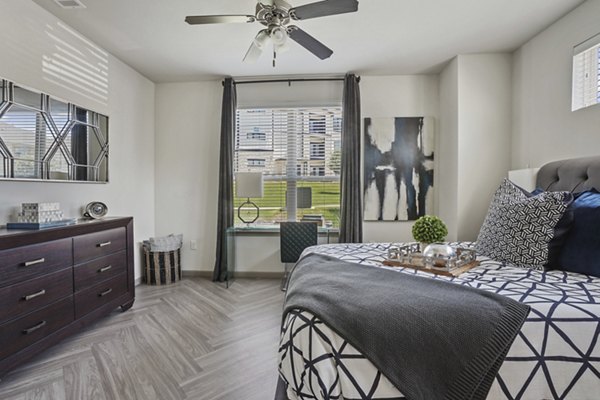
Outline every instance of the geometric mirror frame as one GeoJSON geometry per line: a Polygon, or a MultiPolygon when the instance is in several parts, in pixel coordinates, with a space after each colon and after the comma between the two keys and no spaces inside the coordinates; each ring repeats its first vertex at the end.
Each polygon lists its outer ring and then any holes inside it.
{"type": "Polygon", "coordinates": [[[25,88],[8,80],[0,78],[0,179],[87,182],[104,183],[108,182],[108,166],[109,144],[108,137],[109,117],[37,91],[25,88]]]}

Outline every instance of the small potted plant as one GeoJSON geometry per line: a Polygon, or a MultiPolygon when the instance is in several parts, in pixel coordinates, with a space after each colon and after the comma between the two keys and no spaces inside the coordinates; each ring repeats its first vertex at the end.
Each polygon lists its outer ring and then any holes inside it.
{"type": "Polygon", "coordinates": [[[419,242],[421,251],[424,249],[427,244],[444,241],[448,233],[447,228],[443,221],[436,216],[430,215],[426,215],[417,219],[412,228],[412,233],[415,241],[419,242]]]}

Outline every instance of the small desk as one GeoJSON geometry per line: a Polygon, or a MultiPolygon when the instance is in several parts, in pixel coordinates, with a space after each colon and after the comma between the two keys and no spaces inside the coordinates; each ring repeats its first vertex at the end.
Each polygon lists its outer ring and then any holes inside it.
{"type": "MultiPolygon", "coordinates": [[[[279,225],[251,225],[249,226],[237,226],[228,228],[226,232],[227,258],[227,287],[229,287],[229,283],[233,281],[236,268],[236,243],[239,237],[278,237],[280,233],[279,225]]],[[[338,228],[319,227],[318,232],[319,238],[324,239],[326,243],[330,243],[331,239],[337,236],[339,232],[338,228]]],[[[271,243],[269,249],[273,250],[273,246],[271,243]]],[[[280,247],[277,243],[277,249],[280,247]]]]}

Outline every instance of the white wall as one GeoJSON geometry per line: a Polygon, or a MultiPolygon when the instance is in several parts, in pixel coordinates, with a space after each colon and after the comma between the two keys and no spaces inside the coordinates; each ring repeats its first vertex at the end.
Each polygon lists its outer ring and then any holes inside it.
{"type": "MultiPolygon", "coordinates": [[[[59,202],[67,217],[81,217],[81,207],[93,200],[98,200],[106,203],[112,216],[134,216],[135,240],[139,241],[154,235],[154,84],[144,77],[72,30],[55,17],[31,1],[17,0],[1,0],[0,8],[0,76],[104,114],[110,117],[109,128],[110,145],[109,166],[110,184],[54,183],[7,181],[0,181],[0,224],[4,224],[23,202],[54,201],[59,202]],[[58,56],[70,58],[74,63],[69,67],[82,76],[82,81],[66,80],[56,68],[58,56]],[[89,79],[97,79],[96,90],[90,89],[89,79]]],[[[136,251],[136,278],[140,276],[139,252],[136,251]]]]}
{"type": "MultiPolygon", "coordinates": [[[[440,134],[438,126],[439,114],[438,77],[434,75],[407,75],[405,76],[362,76],[360,84],[362,116],[374,118],[383,117],[412,117],[417,116],[432,117],[438,144],[440,134]]],[[[411,231],[412,227],[412,222],[390,221],[379,221],[375,222],[364,222],[363,229],[363,241],[368,242],[390,242],[409,241],[413,240],[411,231]]],[[[434,187],[434,203],[439,204],[438,199],[440,191],[438,190],[439,174],[439,160],[444,156],[438,151],[440,147],[436,146],[435,158],[434,187]]],[[[434,209],[429,213],[437,213],[434,209]]]]}
{"type": "Polygon", "coordinates": [[[475,55],[460,55],[450,62],[441,75],[440,95],[442,112],[441,131],[443,155],[441,169],[447,179],[442,184],[442,194],[440,198],[440,214],[449,227],[449,240],[475,240],[487,211],[488,205],[492,195],[509,169],[511,126],[511,54],[477,54],[475,55]]]}
{"type": "Polygon", "coordinates": [[[459,138],[458,107],[458,59],[454,58],[445,68],[440,75],[439,94],[440,103],[439,140],[439,148],[445,150],[440,154],[436,176],[436,189],[439,193],[438,212],[439,216],[445,223],[448,229],[447,241],[456,241],[458,234],[457,207],[458,195],[458,142],[459,138]]]}
{"type": "Polygon", "coordinates": [[[221,111],[222,86],[220,81],[209,81],[205,82],[161,84],[156,86],[156,206],[156,235],[179,233],[184,234],[184,245],[182,253],[182,270],[213,270],[216,248],[217,206],[218,188],[220,119],[221,111]],[[190,240],[197,240],[197,250],[190,250],[190,240]]]}
{"type": "Polygon", "coordinates": [[[491,197],[507,173],[510,163],[511,109],[511,54],[506,54],[458,55],[459,86],[458,91],[459,95],[458,198],[458,214],[457,239],[462,240],[475,240],[485,217],[491,197]]]}
{"type": "Polygon", "coordinates": [[[538,167],[550,161],[574,157],[592,156],[600,154],[600,105],[571,112],[572,50],[575,45],[600,32],[600,1],[589,0],[533,38],[514,53],[513,70],[513,95],[512,170],[528,167],[538,167]]]}
{"type": "Polygon", "coordinates": [[[306,81],[304,82],[283,82],[252,84],[241,84],[237,85],[237,95],[238,107],[308,106],[320,106],[341,105],[342,101],[343,87],[343,81],[306,81]]]}

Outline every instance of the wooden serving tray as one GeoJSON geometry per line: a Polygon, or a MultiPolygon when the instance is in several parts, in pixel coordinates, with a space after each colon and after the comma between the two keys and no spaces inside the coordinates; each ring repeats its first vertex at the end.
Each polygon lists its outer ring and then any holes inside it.
{"type": "Polygon", "coordinates": [[[452,277],[456,277],[465,272],[479,265],[481,263],[478,261],[473,261],[462,266],[451,270],[450,271],[442,269],[434,268],[428,268],[424,266],[412,264],[402,263],[396,260],[385,259],[382,263],[387,266],[409,268],[425,272],[434,274],[452,277]]]}

